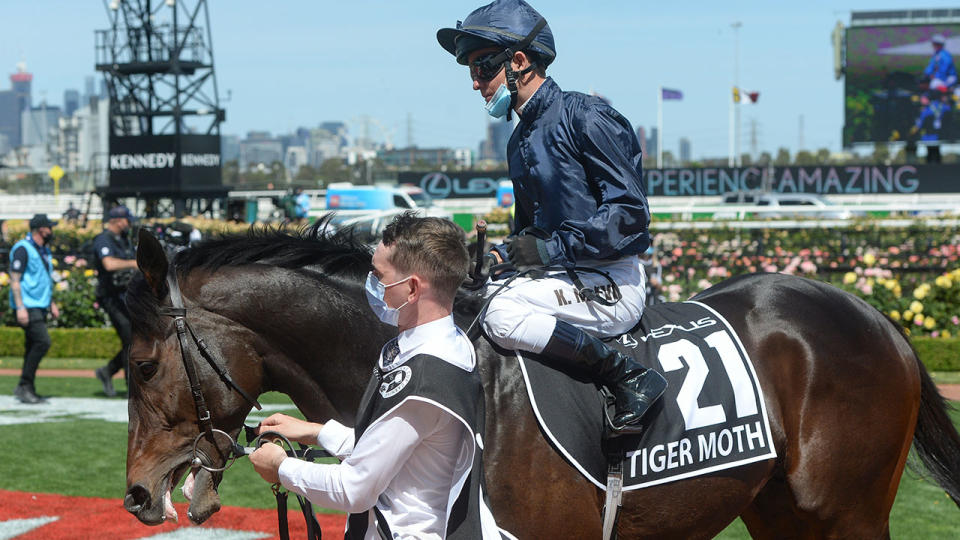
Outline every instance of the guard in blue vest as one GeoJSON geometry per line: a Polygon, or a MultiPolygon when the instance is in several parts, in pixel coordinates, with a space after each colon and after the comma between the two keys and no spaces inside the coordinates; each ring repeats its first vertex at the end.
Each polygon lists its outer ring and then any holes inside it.
{"type": "Polygon", "coordinates": [[[514,185],[516,234],[495,249],[499,260],[507,259],[519,269],[535,267],[561,268],[538,278],[518,278],[489,301],[483,328],[491,340],[504,347],[542,354],[565,370],[585,374],[612,391],[618,406],[612,428],[619,433],[636,432],[642,416],[667,388],[663,376],[607,346],[599,337],[623,334],[637,323],[644,307],[645,279],[638,257],[651,244],[648,229],[650,217],[642,175],[640,145],[629,122],[602,98],[563,90],[544,72],[557,56],[552,31],[543,16],[523,0],[498,0],[475,10],[454,28],[443,28],[436,35],[441,46],[469,68],[474,90],[481,92],[488,114],[498,118],[516,113],[519,121],[509,141],[507,151],[510,176],[514,185]],[[575,266],[589,266],[606,274],[575,274],[575,266]]]}
{"type": "Polygon", "coordinates": [[[35,214],[29,223],[30,231],[27,237],[15,243],[10,253],[10,308],[15,311],[17,323],[25,330],[25,353],[20,380],[14,392],[15,397],[23,403],[34,404],[46,401],[37,395],[35,387],[35,377],[39,364],[51,345],[51,340],[46,327],[46,319],[48,312],[55,318],[59,316],[59,309],[52,299],[53,287],[51,253],[48,247],[53,236],[52,228],[58,223],[49,219],[46,214],[35,214]]]}

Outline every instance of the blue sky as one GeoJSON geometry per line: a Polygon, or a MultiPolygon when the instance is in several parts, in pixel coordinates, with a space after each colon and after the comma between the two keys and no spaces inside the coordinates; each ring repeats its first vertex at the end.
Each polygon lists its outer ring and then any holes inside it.
{"type": "MultiPolygon", "coordinates": [[[[548,20],[556,38],[558,58],[548,71],[564,89],[603,93],[636,127],[656,125],[656,92],[659,85],[683,90],[684,99],[664,106],[664,148],[676,152],[679,136],[690,138],[694,157],[726,156],[728,145],[728,103],[734,68],[734,35],[729,24],[740,21],[740,87],[761,92],[759,104],[742,106],[742,149],[749,152],[751,119],[757,122],[757,150],[775,152],[780,146],[796,151],[799,141],[799,118],[803,114],[805,148],[840,150],[843,107],[843,82],[834,80],[830,34],[838,19],[847,24],[852,10],[954,7],[958,2],[928,0],[921,7],[905,0],[775,2],[771,1],[704,1],[664,2],[613,0],[593,1],[542,0],[533,4],[548,20]]],[[[261,128],[277,134],[332,119],[350,123],[352,135],[359,135],[362,115],[373,117],[400,147],[407,143],[407,117],[411,116],[413,141],[420,146],[475,147],[485,132],[486,114],[464,68],[436,44],[435,31],[465,17],[480,2],[457,0],[350,1],[342,2],[299,0],[274,1],[208,0],[220,96],[231,90],[223,133],[238,134],[261,128]]],[[[7,76],[23,58],[34,75],[34,100],[44,92],[49,103],[60,104],[64,88],[82,89],[84,76],[94,74],[93,30],[109,27],[103,3],[97,0],[0,0],[0,88],[9,88],[7,76]]],[[[383,140],[378,128],[371,128],[373,138],[383,140]]]]}

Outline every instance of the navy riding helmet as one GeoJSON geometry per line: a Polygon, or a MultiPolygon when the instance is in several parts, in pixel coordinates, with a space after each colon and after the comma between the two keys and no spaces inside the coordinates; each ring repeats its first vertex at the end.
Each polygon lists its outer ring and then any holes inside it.
{"type": "Polygon", "coordinates": [[[552,31],[543,18],[535,9],[523,0],[498,0],[472,11],[463,22],[458,21],[456,28],[442,28],[437,33],[437,40],[444,49],[455,56],[459,64],[467,65],[467,58],[471,52],[485,47],[498,46],[515,51],[530,50],[537,54],[544,67],[548,66],[556,57],[556,53],[552,31]],[[523,46],[513,48],[519,44],[523,46]]]}

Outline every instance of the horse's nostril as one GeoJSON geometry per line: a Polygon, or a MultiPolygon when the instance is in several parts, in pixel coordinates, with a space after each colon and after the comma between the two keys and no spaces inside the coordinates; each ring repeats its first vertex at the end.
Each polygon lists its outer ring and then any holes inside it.
{"type": "Polygon", "coordinates": [[[137,484],[128,489],[128,491],[124,499],[124,508],[131,513],[136,514],[148,503],[150,496],[149,491],[141,485],[137,484]]]}

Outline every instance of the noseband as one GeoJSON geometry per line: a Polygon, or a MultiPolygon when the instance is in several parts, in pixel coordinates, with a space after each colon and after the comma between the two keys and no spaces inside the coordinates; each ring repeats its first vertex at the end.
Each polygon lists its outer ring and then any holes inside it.
{"type": "Polygon", "coordinates": [[[167,281],[172,307],[161,307],[159,311],[161,315],[173,317],[177,333],[182,362],[188,377],[191,393],[196,407],[200,434],[195,438],[193,446],[193,459],[191,464],[193,468],[203,468],[211,472],[221,472],[227,468],[237,456],[236,448],[239,446],[230,434],[213,427],[211,415],[204,398],[196,365],[191,354],[187,337],[189,335],[200,354],[225,383],[236,391],[248,402],[259,410],[263,409],[258,401],[250,396],[236,384],[214,356],[220,357],[216,352],[211,350],[192,328],[186,318],[186,312],[175,269],[171,268],[167,276],[167,281]],[[215,433],[221,434],[231,441],[231,456],[223,467],[216,468],[203,465],[198,453],[198,443],[205,434],[209,441],[216,446],[215,433]]]}

